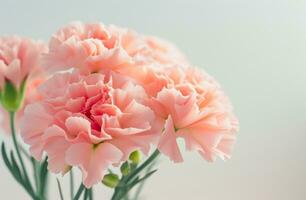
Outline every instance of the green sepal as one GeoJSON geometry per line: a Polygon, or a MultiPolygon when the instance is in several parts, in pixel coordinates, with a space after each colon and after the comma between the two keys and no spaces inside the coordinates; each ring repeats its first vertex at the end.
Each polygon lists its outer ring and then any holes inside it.
{"type": "Polygon", "coordinates": [[[121,172],[123,176],[126,176],[130,173],[131,169],[130,165],[127,161],[123,163],[120,168],[121,172]]]}
{"type": "Polygon", "coordinates": [[[20,86],[20,88],[16,88],[16,87],[10,80],[6,79],[3,87],[1,91],[0,89],[0,101],[5,109],[10,112],[15,112],[19,110],[23,103],[25,90],[26,86],[26,81],[27,79],[25,78],[20,86]]]}
{"type": "Polygon", "coordinates": [[[137,151],[132,152],[129,157],[129,159],[132,163],[136,165],[140,163],[141,161],[141,155],[140,151],[136,150],[137,151]]]}
{"type": "Polygon", "coordinates": [[[120,180],[119,179],[118,175],[114,174],[109,174],[105,175],[102,181],[102,183],[108,187],[113,188],[114,188],[118,185],[120,180]]]}

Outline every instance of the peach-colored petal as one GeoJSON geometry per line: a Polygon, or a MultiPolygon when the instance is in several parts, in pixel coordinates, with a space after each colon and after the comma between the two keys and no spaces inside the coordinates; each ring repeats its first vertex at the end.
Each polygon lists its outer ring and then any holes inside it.
{"type": "Polygon", "coordinates": [[[44,148],[48,155],[48,161],[49,165],[48,166],[49,170],[55,173],[57,173],[64,172],[67,167],[67,165],[65,161],[65,154],[62,154],[69,148],[70,144],[65,140],[65,131],[59,127],[55,125],[53,125],[45,130],[43,137],[45,141],[49,141],[44,144],[44,148]]]}
{"type": "Polygon", "coordinates": [[[177,138],[175,131],[174,125],[171,116],[169,116],[169,117],[166,121],[164,130],[162,134],[158,145],[158,149],[164,154],[170,158],[173,161],[177,163],[179,162],[183,162],[183,159],[176,140],[177,138]]]}
{"type": "Polygon", "coordinates": [[[42,156],[43,146],[44,142],[43,144],[41,137],[42,134],[46,129],[53,121],[53,119],[51,115],[47,113],[45,109],[41,104],[35,103],[28,106],[27,106],[24,112],[24,116],[25,115],[31,119],[31,123],[25,120],[23,120],[21,125],[22,133],[21,135],[25,142],[29,144],[31,146],[30,150],[32,154],[35,158],[40,160],[42,156]]]}
{"type": "Polygon", "coordinates": [[[0,89],[4,83],[3,84],[4,79],[9,79],[18,89],[25,78],[30,77],[34,78],[37,75],[42,75],[40,57],[42,53],[46,52],[46,48],[41,42],[33,41],[29,39],[15,36],[11,36],[7,37],[0,37],[0,89]]]}
{"type": "MultiPolygon", "coordinates": [[[[2,87],[3,88],[6,81],[10,81],[15,87],[18,91],[21,87],[21,85],[26,79],[26,87],[23,104],[20,106],[19,110],[16,114],[15,125],[18,133],[20,126],[20,119],[23,115],[24,110],[24,106],[39,99],[40,97],[37,92],[37,88],[40,83],[44,80],[46,75],[41,67],[41,63],[40,58],[42,53],[46,52],[46,46],[42,43],[38,41],[34,41],[29,39],[16,36],[9,36],[7,37],[0,37],[0,92],[2,87]]],[[[5,132],[10,133],[9,126],[9,117],[5,112],[2,118],[0,123],[5,132]]]]}
{"type": "MultiPolygon", "coordinates": [[[[101,180],[106,169],[112,165],[126,160],[132,151],[139,150],[148,153],[152,144],[156,144],[158,138],[163,125],[161,121],[150,108],[144,104],[147,100],[148,96],[143,88],[128,80],[120,80],[120,84],[113,84],[116,79],[109,76],[107,80],[102,74],[85,74],[75,70],[71,72],[59,73],[53,76],[40,87],[41,100],[33,104],[27,106],[24,118],[24,125],[21,130],[25,142],[30,145],[30,149],[36,158],[40,158],[44,152],[49,158],[49,169],[56,173],[60,172],[65,173],[68,165],[81,167],[84,179],[83,182],[89,187],[101,180]],[[32,121],[41,124],[37,127],[31,126],[32,121]],[[55,147],[60,144],[62,147],[55,147]],[[94,169],[99,169],[97,173],[94,169]]],[[[110,76],[116,76],[113,72],[110,76]]]]}
{"type": "Polygon", "coordinates": [[[84,133],[85,134],[91,135],[91,129],[90,122],[87,120],[81,117],[70,117],[66,119],[65,126],[67,129],[67,134],[68,138],[72,139],[77,138],[80,134],[84,133]]]}
{"type": "MultiPolygon", "coordinates": [[[[216,80],[205,72],[189,66],[188,62],[179,50],[169,42],[153,37],[139,34],[134,31],[114,26],[106,26],[100,23],[84,23],[76,22],[63,27],[56,33],[52,37],[49,44],[49,52],[44,55],[45,69],[52,71],[67,71],[57,73],[39,87],[39,101],[27,106],[21,131],[25,142],[30,145],[31,151],[38,160],[45,153],[49,158],[49,169],[56,173],[65,173],[68,167],[77,167],[81,169],[83,177],[83,184],[88,188],[101,181],[107,169],[112,166],[117,166],[128,159],[131,152],[139,150],[147,154],[153,146],[157,147],[161,152],[175,162],[183,162],[183,157],[176,139],[180,138],[185,141],[186,149],[199,152],[204,159],[212,162],[217,156],[227,160],[231,155],[239,124],[237,119],[234,115],[232,105],[216,80]],[[31,124],[38,124],[35,128],[31,124]]],[[[14,60],[14,52],[8,51],[2,52],[0,42],[0,87],[4,84],[5,78],[17,83],[30,70],[14,60]],[[9,64],[13,65],[8,69],[9,64]]],[[[27,42],[22,42],[22,47],[18,52],[19,58],[31,57],[33,59],[23,63],[33,63],[35,55],[30,51],[26,51],[27,42]]]]}
{"type": "Polygon", "coordinates": [[[79,143],[77,144],[73,144],[68,150],[66,154],[66,159],[67,163],[74,166],[78,166],[82,169],[83,173],[83,182],[86,187],[89,188],[93,185],[101,181],[107,170],[110,165],[120,162],[122,155],[121,151],[113,145],[108,143],[104,143],[100,144],[96,147],[90,144],[86,143],[79,143]]]}
{"type": "MultiPolygon", "coordinates": [[[[172,133],[175,129],[175,137],[180,137],[184,139],[187,150],[197,150],[207,161],[213,161],[218,156],[225,159],[230,157],[231,150],[235,140],[238,127],[238,120],[233,116],[232,106],[216,81],[206,74],[199,71],[194,71],[190,69],[186,69],[186,74],[180,78],[177,77],[173,85],[170,85],[159,92],[156,97],[149,101],[149,105],[161,119],[164,119],[169,115],[173,121],[172,129],[166,120],[168,132],[172,133]]],[[[167,146],[167,151],[160,149],[171,159],[175,160],[176,154],[170,151],[178,152],[178,148],[176,143],[172,143],[167,146]]],[[[171,134],[162,134],[160,140],[159,148],[163,147],[165,142],[170,142],[171,134]]],[[[181,76],[182,74],[176,74],[181,76]]]]}
{"type": "MultiPolygon", "coordinates": [[[[187,66],[188,62],[178,48],[169,42],[155,37],[141,35],[131,30],[114,26],[106,26],[100,23],[91,23],[83,24],[80,22],[75,22],[61,28],[51,39],[49,45],[50,51],[46,54],[44,58],[47,69],[53,71],[70,69],[71,68],[78,68],[84,72],[96,72],[106,70],[111,70],[138,79],[142,79],[141,74],[136,72],[138,72],[150,65],[174,65],[187,66]]],[[[149,86],[155,88],[157,87],[149,86]]]]}

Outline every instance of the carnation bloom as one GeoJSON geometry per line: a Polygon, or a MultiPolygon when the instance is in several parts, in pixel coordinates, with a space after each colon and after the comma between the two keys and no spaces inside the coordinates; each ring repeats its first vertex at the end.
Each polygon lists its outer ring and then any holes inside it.
{"type": "MultiPolygon", "coordinates": [[[[19,129],[21,117],[22,119],[24,112],[24,107],[29,104],[39,100],[41,99],[41,97],[37,90],[38,86],[45,80],[45,77],[42,73],[40,78],[31,79],[27,81],[26,89],[25,94],[25,98],[22,106],[19,111],[16,112],[15,123],[15,127],[17,127],[19,129]]],[[[10,118],[9,114],[4,108],[0,107],[0,111],[2,119],[0,119],[0,127],[5,130],[4,131],[5,133],[9,133],[11,132],[10,127],[10,118]]]]}
{"type": "Polygon", "coordinates": [[[72,68],[79,68],[86,71],[94,72],[102,70],[112,70],[126,74],[127,73],[131,74],[135,70],[144,70],[136,67],[137,66],[150,65],[155,63],[164,65],[174,63],[182,65],[188,64],[183,55],[175,46],[168,42],[154,37],[144,36],[130,30],[113,26],[106,26],[100,23],[93,23],[83,24],[79,22],[75,22],[60,29],[51,39],[49,45],[50,51],[45,57],[47,68],[51,70],[60,70],[72,68]]]}
{"type": "MultiPolygon", "coordinates": [[[[16,124],[18,128],[20,116],[21,118],[23,111],[23,106],[36,100],[39,99],[36,89],[39,83],[44,80],[45,76],[41,67],[40,57],[42,53],[45,53],[47,48],[42,42],[39,42],[28,39],[15,36],[11,36],[9,37],[0,37],[0,96],[5,96],[5,92],[4,92],[6,84],[12,84],[18,94],[21,98],[18,102],[18,111],[16,114],[16,124]],[[23,103],[23,94],[22,87],[25,87],[24,101],[23,103]]],[[[5,131],[5,132],[9,133],[9,116],[6,108],[0,106],[1,119],[0,125],[5,131]]],[[[6,102],[2,102],[4,104],[6,102]]]]}
{"type": "Polygon", "coordinates": [[[219,85],[214,79],[205,73],[188,67],[182,77],[178,76],[173,76],[173,85],[163,89],[157,95],[157,97],[152,99],[150,105],[161,118],[165,120],[164,130],[161,136],[158,147],[160,151],[166,155],[175,162],[182,162],[183,160],[176,138],[184,138],[187,150],[197,150],[207,161],[213,161],[217,155],[225,160],[230,157],[233,145],[236,139],[236,133],[238,129],[238,122],[233,113],[232,107],[228,99],[224,94],[219,85]]]}
{"type": "Polygon", "coordinates": [[[125,81],[124,77],[119,77],[115,74],[112,74],[108,77],[97,73],[85,75],[81,74],[77,71],[61,73],[55,75],[40,87],[40,93],[43,96],[41,101],[28,105],[25,110],[25,114],[21,131],[24,141],[30,145],[30,151],[36,159],[41,159],[44,151],[48,157],[49,169],[56,173],[60,172],[64,173],[68,170],[70,166],[76,166],[81,168],[83,175],[83,182],[86,187],[90,187],[102,180],[106,170],[112,165],[117,165],[121,162],[126,160],[129,154],[133,151],[138,149],[146,153],[149,151],[151,143],[155,142],[157,137],[160,133],[162,126],[157,120],[153,111],[142,103],[148,98],[142,87],[137,86],[130,81],[125,81]]]}
{"type": "Polygon", "coordinates": [[[66,70],[72,68],[78,68],[84,72],[96,72],[107,73],[110,71],[116,72],[133,79],[145,89],[149,96],[155,96],[161,89],[167,85],[169,81],[164,74],[164,68],[170,68],[177,67],[182,68],[189,65],[182,53],[171,43],[156,37],[142,35],[127,29],[114,26],[106,26],[100,23],[93,23],[83,24],[79,22],[75,22],[63,27],[52,36],[49,45],[49,52],[45,56],[46,65],[47,69],[55,71],[60,70],[66,70]]]}
{"type": "Polygon", "coordinates": [[[40,59],[41,53],[46,52],[46,46],[42,43],[33,41],[29,39],[15,36],[11,36],[9,37],[0,37],[0,91],[2,87],[3,88],[6,80],[12,82],[15,87],[19,88],[24,80],[29,77],[33,77],[41,73],[41,66],[40,59]]]}

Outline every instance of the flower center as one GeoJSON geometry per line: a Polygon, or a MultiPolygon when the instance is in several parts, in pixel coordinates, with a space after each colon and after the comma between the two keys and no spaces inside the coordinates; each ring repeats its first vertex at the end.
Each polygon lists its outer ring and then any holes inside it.
{"type": "Polygon", "coordinates": [[[110,100],[108,92],[108,89],[103,89],[102,93],[88,99],[83,110],[80,112],[84,115],[85,115],[90,122],[91,124],[91,128],[99,132],[101,131],[102,121],[102,116],[105,114],[109,114],[102,109],[99,109],[102,107],[109,104],[110,100]]]}

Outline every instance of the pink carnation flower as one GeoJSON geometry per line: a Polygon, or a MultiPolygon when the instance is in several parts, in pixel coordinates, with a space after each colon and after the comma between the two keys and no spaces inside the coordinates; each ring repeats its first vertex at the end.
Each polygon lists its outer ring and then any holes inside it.
{"type": "MultiPolygon", "coordinates": [[[[0,37],[0,93],[3,88],[6,81],[10,81],[19,90],[23,81],[26,79],[27,83],[26,87],[24,105],[28,105],[27,104],[37,100],[40,98],[38,94],[36,89],[39,84],[45,79],[45,75],[41,66],[40,57],[42,53],[46,53],[47,47],[41,42],[37,42],[26,38],[22,38],[17,36],[11,36],[9,37],[0,37]]],[[[0,126],[4,129],[6,133],[10,133],[9,122],[9,116],[7,111],[2,108],[0,103],[0,109],[1,117],[0,126]]],[[[23,113],[23,105],[16,115],[16,126],[19,127],[19,121],[23,113]]]]}
{"type": "Polygon", "coordinates": [[[28,77],[34,77],[41,73],[41,66],[40,59],[41,53],[46,52],[46,47],[43,43],[30,40],[31,39],[22,38],[15,36],[9,37],[0,37],[0,91],[4,84],[5,80],[10,80],[18,89],[22,82],[28,77]]]}
{"type": "Polygon", "coordinates": [[[90,187],[95,184],[101,181],[107,169],[112,165],[117,165],[121,162],[126,160],[129,154],[134,150],[138,149],[146,153],[150,150],[150,145],[156,141],[162,127],[162,124],[158,122],[154,112],[142,103],[148,98],[142,87],[136,85],[122,77],[112,74],[107,78],[103,75],[98,73],[86,75],[81,75],[78,71],[73,72],[56,74],[40,87],[40,92],[43,97],[41,101],[28,105],[25,110],[25,114],[22,127],[22,134],[24,141],[30,145],[30,150],[36,159],[41,159],[44,151],[48,156],[49,169],[56,173],[60,172],[65,173],[72,166],[80,167],[83,173],[83,182],[86,187],[90,187]]]}
{"type": "Polygon", "coordinates": [[[164,64],[169,64],[174,63],[186,66],[187,62],[182,53],[172,44],[163,40],[153,37],[144,36],[130,30],[113,26],[105,26],[100,23],[94,23],[84,24],[77,22],[68,25],[62,28],[51,38],[49,46],[50,51],[45,58],[48,69],[55,70],[59,70],[73,68],[81,68],[82,70],[94,72],[107,69],[119,72],[132,74],[133,70],[142,70],[135,66],[143,65],[149,65],[153,63],[164,64]]]}
{"type": "Polygon", "coordinates": [[[172,85],[169,85],[157,94],[157,97],[152,99],[150,105],[161,118],[165,120],[164,130],[161,136],[158,147],[160,151],[166,155],[172,160],[176,162],[182,162],[183,160],[179,147],[177,143],[177,138],[184,138],[187,150],[197,150],[207,161],[213,161],[217,155],[223,159],[230,158],[233,145],[236,139],[236,133],[238,129],[238,121],[233,114],[232,107],[228,99],[224,94],[219,85],[213,78],[203,72],[191,68],[185,69],[185,74],[177,72],[173,77],[172,85]]]}
{"type": "MultiPolygon", "coordinates": [[[[17,111],[15,119],[15,126],[18,131],[20,127],[20,123],[22,116],[23,118],[24,110],[25,106],[41,99],[41,97],[37,90],[38,86],[45,80],[45,78],[42,73],[41,76],[41,78],[30,79],[27,84],[25,93],[25,97],[23,105],[19,111],[17,111]]],[[[10,119],[9,114],[4,108],[0,107],[0,111],[2,119],[0,119],[0,127],[5,130],[3,131],[8,134],[12,133],[11,132],[10,127],[10,119]]]]}
{"type": "Polygon", "coordinates": [[[144,36],[132,31],[113,26],[105,26],[99,23],[88,24],[74,23],[59,30],[52,38],[49,45],[50,49],[44,58],[47,67],[51,70],[68,70],[72,68],[79,68],[73,72],[61,73],[55,75],[40,87],[41,100],[26,107],[22,131],[22,135],[26,143],[30,145],[31,152],[37,159],[41,159],[44,153],[48,155],[49,169],[56,173],[64,173],[72,167],[77,166],[82,170],[84,186],[89,187],[101,181],[107,169],[112,165],[116,166],[127,159],[128,155],[137,148],[147,154],[151,144],[156,145],[159,150],[175,162],[183,161],[180,148],[177,143],[177,138],[183,138],[188,150],[197,150],[207,161],[212,161],[218,156],[224,159],[229,159],[238,129],[238,121],[234,115],[231,104],[218,83],[206,73],[191,67],[179,51],[172,44],[156,38],[144,36]]]}
{"type": "Polygon", "coordinates": [[[50,52],[44,56],[48,70],[66,70],[72,68],[78,68],[85,72],[96,72],[107,73],[110,71],[116,72],[133,79],[145,89],[149,96],[155,96],[164,87],[169,83],[169,79],[164,74],[164,68],[183,68],[189,65],[182,53],[172,44],[164,40],[155,37],[140,35],[134,31],[114,26],[105,26],[100,23],[92,23],[84,24],[77,22],[68,25],[60,29],[51,39],[49,45],[50,52]]]}

